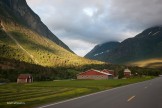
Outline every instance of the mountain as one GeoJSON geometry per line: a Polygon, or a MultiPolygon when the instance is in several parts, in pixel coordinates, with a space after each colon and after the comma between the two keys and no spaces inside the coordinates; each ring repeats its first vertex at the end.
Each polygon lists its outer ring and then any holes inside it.
{"type": "MultiPolygon", "coordinates": [[[[162,27],[160,26],[155,26],[157,27],[152,27],[145,30],[141,33],[132,38],[129,38],[120,43],[117,47],[110,51],[107,55],[101,56],[101,58],[105,58],[101,60],[103,61],[108,61],[112,63],[118,64],[122,64],[135,65],[146,67],[158,67],[162,65],[162,54],[161,56],[162,48],[162,27]]],[[[101,59],[96,59],[99,60],[101,59]]]]}
{"type": "Polygon", "coordinates": [[[106,56],[109,52],[117,47],[120,43],[118,42],[105,42],[107,43],[100,44],[95,46],[90,52],[85,55],[85,57],[90,59],[104,61],[104,56],[106,56]]]}
{"type": "Polygon", "coordinates": [[[27,6],[26,0],[0,0],[1,4],[1,13],[2,11],[1,16],[2,18],[11,17],[9,18],[17,21],[22,23],[20,24],[23,24],[27,27],[36,32],[40,35],[45,37],[53,41],[54,42],[58,45],[72,52],[68,47],[67,45],[66,45],[60,40],[49,30],[45,24],[43,24],[38,15],[33,12],[28,5],[27,6]]]}
{"type": "Polygon", "coordinates": [[[38,15],[35,14],[26,3],[26,0],[0,0],[0,67],[1,71],[5,70],[6,69],[17,69],[18,67],[16,63],[20,64],[21,65],[21,62],[24,62],[20,69],[24,69],[25,68],[25,64],[34,64],[33,69],[35,65],[39,65],[45,67],[71,67],[95,64],[102,64],[102,62],[94,61],[80,57],[75,54],[60,40],[43,24],[38,15]]]}

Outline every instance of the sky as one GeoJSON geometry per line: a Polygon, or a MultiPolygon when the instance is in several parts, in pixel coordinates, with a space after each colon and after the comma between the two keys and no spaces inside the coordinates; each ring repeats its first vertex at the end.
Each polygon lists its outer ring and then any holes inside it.
{"type": "Polygon", "coordinates": [[[67,45],[68,45],[70,49],[74,51],[77,55],[82,56],[86,54],[91,50],[92,50],[95,45],[100,44],[111,41],[118,41],[120,42],[129,37],[133,37],[144,30],[150,27],[155,26],[162,25],[162,0],[26,0],[28,4],[35,13],[38,14],[41,19],[54,34],[67,45]]]}

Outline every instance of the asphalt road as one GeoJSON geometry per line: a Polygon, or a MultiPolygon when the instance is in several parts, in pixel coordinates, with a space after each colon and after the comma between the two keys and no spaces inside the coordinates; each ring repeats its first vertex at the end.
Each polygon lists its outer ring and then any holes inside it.
{"type": "Polygon", "coordinates": [[[96,93],[94,94],[88,95],[73,99],[57,103],[47,105],[39,107],[40,108],[162,108],[162,77],[159,77],[152,80],[147,81],[129,85],[112,89],[110,90],[105,91],[96,93]]]}

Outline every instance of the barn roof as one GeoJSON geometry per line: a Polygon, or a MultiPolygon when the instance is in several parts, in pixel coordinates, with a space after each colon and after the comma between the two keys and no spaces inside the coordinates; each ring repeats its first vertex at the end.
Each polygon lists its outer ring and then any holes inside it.
{"type": "Polygon", "coordinates": [[[102,69],[102,72],[109,73],[111,73],[115,71],[113,70],[104,69],[103,71],[102,69]]]}
{"type": "Polygon", "coordinates": [[[105,69],[103,70],[102,71],[102,72],[109,73],[109,70],[105,69]]]}
{"type": "Polygon", "coordinates": [[[86,71],[79,74],[80,75],[113,75],[102,71],[92,69],[87,71],[86,71]]]}
{"type": "Polygon", "coordinates": [[[128,68],[123,71],[125,72],[131,72],[128,68]]]}
{"type": "Polygon", "coordinates": [[[31,74],[20,74],[18,77],[18,79],[25,79],[31,77],[31,74]]]}

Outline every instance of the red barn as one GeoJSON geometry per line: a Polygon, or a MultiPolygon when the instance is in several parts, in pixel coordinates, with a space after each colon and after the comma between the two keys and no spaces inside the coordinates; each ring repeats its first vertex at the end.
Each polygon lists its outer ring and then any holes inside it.
{"type": "Polygon", "coordinates": [[[109,70],[105,69],[103,70],[102,71],[102,72],[106,72],[107,73],[112,74],[113,78],[114,77],[116,76],[114,70],[109,70]]]}
{"type": "Polygon", "coordinates": [[[32,83],[33,82],[33,78],[31,74],[20,74],[17,79],[17,83],[32,83]]]}
{"type": "Polygon", "coordinates": [[[128,68],[124,70],[124,76],[128,78],[129,77],[131,76],[131,72],[128,68]]]}
{"type": "Polygon", "coordinates": [[[81,73],[77,75],[77,79],[92,79],[96,80],[107,79],[112,78],[112,74],[107,73],[102,71],[92,69],[81,73]]]}

